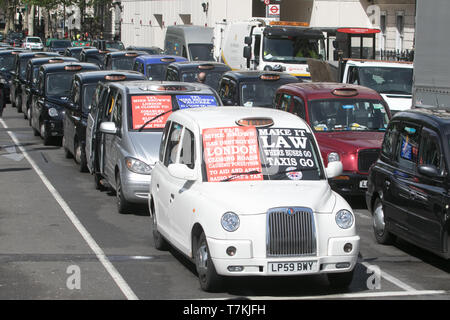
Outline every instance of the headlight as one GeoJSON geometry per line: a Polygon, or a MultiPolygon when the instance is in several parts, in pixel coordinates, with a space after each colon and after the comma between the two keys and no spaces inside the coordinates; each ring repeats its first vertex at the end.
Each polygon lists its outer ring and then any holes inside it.
{"type": "Polygon", "coordinates": [[[221,220],[221,224],[222,226],[226,231],[231,232],[235,231],[239,228],[240,222],[238,215],[232,212],[227,212],[222,216],[221,220]]]}
{"type": "Polygon", "coordinates": [[[343,229],[347,229],[351,227],[352,226],[354,222],[354,218],[352,213],[349,211],[345,209],[341,209],[343,210],[340,210],[336,213],[335,220],[338,226],[343,229]]]}
{"type": "Polygon", "coordinates": [[[57,109],[52,107],[48,109],[48,112],[49,116],[53,117],[57,117],[58,115],[59,114],[57,109]]]}
{"type": "Polygon", "coordinates": [[[151,174],[152,167],[144,162],[134,158],[128,157],[125,160],[126,165],[129,170],[135,173],[149,175],[151,174]]]}
{"type": "Polygon", "coordinates": [[[340,157],[338,153],[334,152],[332,152],[328,154],[328,162],[339,161],[340,161],[340,157]]]}

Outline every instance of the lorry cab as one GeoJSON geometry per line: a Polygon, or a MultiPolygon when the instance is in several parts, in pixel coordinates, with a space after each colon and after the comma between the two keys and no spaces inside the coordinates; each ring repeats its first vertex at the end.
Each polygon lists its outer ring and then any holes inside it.
{"type": "Polygon", "coordinates": [[[100,83],[94,95],[88,119],[87,138],[86,158],[89,171],[93,174],[98,190],[106,186],[116,191],[118,212],[123,213],[128,212],[133,204],[147,204],[152,169],[158,157],[162,133],[168,116],[178,109],[216,107],[223,105],[215,91],[203,84],[153,81],[122,81],[124,82],[100,83]]]}
{"type": "Polygon", "coordinates": [[[187,61],[185,57],[170,55],[142,55],[135,58],[133,70],[137,71],[145,75],[148,80],[161,81],[165,79],[166,70],[168,65],[175,62],[187,61]]]}
{"type": "Polygon", "coordinates": [[[116,51],[107,53],[105,57],[104,68],[106,70],[133,70],[134,62],[135,58],[141,55],[145,55],[148,54],[144,51],[116,51]]]}
{"type": "Polygon", "coordinates": [[[41,65],[39,69],[38,77],[36,98],[33,102],[31,116],[31,125],[35,136],[40,135],[43,140],[44,145],[48,145],[55,138],[62,138],[63,134],[63,120],[65,111],[64,108],[68,102],[73,75],[78,72],[95,70],[99,70],[97,64],[76,62],[62,62],[64,63],[47,64],[41,65]]]}
{"type": "Polygon", "coordinates": [[[182,25],[180,26],[171,26],[167,27],[164,44],[164,52],[167,54],[181,56],[185,58],[189,61],[215,61],[213,52],[214,48],[213,40],[214,34],[214,28],[189,25],[182,25]]]}
{"type": "Polygon", "coordinates": [[[343,59],[344,64],[341,64],[342,71],[342,82],[365,86],[370,88],[378,92],[388,104],[390,109],[393,113],[406,110],[411,108],[412,104],[413,70],[413,62],[389,61],[354,59],[343,59]]]}
{"type": "Polygon", "coordinates": [[[34,58],[28,61],[26,68],[24,88],[22,92],[22,109],[24,114],[24,118],[27,119],[28,118],[31,122],[31,107],[33,98],[37,92],[37,82],[39,70],[39,67],[44,64],[51,63],[74,62],[79,61],[75,58],[71,57],[62,57],[56,56],[54,57],[34,58]]]}
{"type": "Polygon", "coordinates": [[[218,93],[224,105],[238,106],[239,105],[249,107],[257,106],[264,107],[271,107],[274,99],[276,90],[281,86],[288,83],[295,83],[301,81],[297,78],[284,72],[264,71],[246,71],[231,71],[224,73],[219,83],[218,93]]]}
{"type": "Polygon", "coordinates": [[[223,39],[221,46],[221,61],[227,64],[234,70],[244,69],[273,71],[284,71],[301,79],[307,81],[311,81],[311,76],[308,70],[307,59],[318,59],[322,60],[326,58],[326,52],[323,32],[306,27],[301,23],[274,21],[269,22],[262,19],[254,19],[246,22],[231,22],[225,29],[223,39]]]}
{"type": "Polygon", "coordinates": [[[358,195],[363,195],[367,189],[367,176],[370,166],[377,160],[383,139],[390,117],[390,109],[381,96],[374,90],[361,86],[347,84],[314,82],[316,83],[296,83],[284,85],[277,90],[273,107],[277,109],[292,113],[305,120],[310,125],[319,144],[321,155],[325,164],[335,161],[341,161],[343,165],[343,170],[342,174],[330,180],[330,184],[334,190],[345,196],[358,195]]]}
{"type": "Polygon", "coordinates": [[[222,76],[225,72],[231,71],[231,68],[223,63],[206,61],[199,61],[197,62],[190,61],[186,62],[175,62],[171,64],[167,67],[165,80],[168,81],[196,82],[199,82],[199,74],[203,73],[205,78],[204,83],[217,90],[220,80],[222,76]]]}
{"type": "Polygon", "coordinates": [[[22,94],[23,86],[25,82],[25,75],[27,63],[30,59],[40,57],[57,56],[61,56],[55,52],[33,52],[23,52],[15,55],[14,66],[14,70],[13,77],[10,89],[10,100],[13,107],[16,107],[18,112],[22,112],[22,94]]]}
{"type": "Polygon", "coordinates": [[[125,70],[103,70],[99,71],[94,71],[80,72],[75,74],[72,81],[69,98],[69,102],[65,106],[65,113],[63,129],[63,140],[62,144],[67,158],[73,157],[75,161],[79,166],[79,170],[84,173],[87,169],[86,164],[85,148],[86,144],[86,129],[91,102],[97,86],[99,82],[133,81],[140,80],[145,80],[144,75],[138,72],[125,70]]]}

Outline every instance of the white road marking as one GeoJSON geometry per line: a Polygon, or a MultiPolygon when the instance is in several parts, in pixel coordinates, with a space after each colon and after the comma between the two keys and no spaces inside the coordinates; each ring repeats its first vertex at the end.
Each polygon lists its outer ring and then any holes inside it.
{"type": "MultiPolygon", "coordinates": [[[[338,299],[361,298],[376,298],[391,297],[410,296],[433,295],[444,295],[450,293],[444,290],[416,290],[414,291],[384,291],[386,292],[378,291],[372,292],[350,293],[337,294],[325,295],[303,296],[296,297],[290,296],[283,297],[277,296],[244,296],[251,300],[305,300],[334,299],[338,299]]],[[[201,300],[227,300],[233,297],[228,297],[226,298],[212,298],[198,299],[201,300]]]]}
{"type": "MultiPolygon", "coordinates": [[[[67,216],[81,235],[101,263],[113,279],[128,300],[137,300],[139,299],[117,270],[108,259],[103,251],[80,221],[59,193],[54,187],[37,165],[22,146],[13,132],[7,131],[8,134],[38,175],[44,184],[61,207],[67,216]]],[[[2,118],[0,122],[6,130],[8,127],[2,118]]]]}
{"type": "MultiPolygon", "coordinates": [[[[415,292],[419,290],[417,290],[405,283],[391,275],[380,269],[381,271],[381,277],[399,287],[406,291],[411,292],[415,292]]],[[[365,262],[360,263],[367,268],[371,267],[371,264],[365,262]]]]}
{"type": "Polygon", "coordinates": [[[17,153],[16,150],[15,146],[0,146],[0,149],[3,149],[7,151],[9,153],[2,155],[2,156],[18,162],[22,160],[24,157],[21,153],[17,153]]]}

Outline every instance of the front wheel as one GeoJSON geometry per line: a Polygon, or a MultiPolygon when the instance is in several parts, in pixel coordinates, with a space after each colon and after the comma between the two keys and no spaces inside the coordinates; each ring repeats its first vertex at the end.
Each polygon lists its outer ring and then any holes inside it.
{"type": "Polygon", "coordinates": [[[121,182],[120,173],[118,172],[116,176],[116,200],[117,204],[118,212],[122,214],[126,214],[130,212],[131,208],[131,204],[125,198],[123,191],[121,182]]]}
{"type": "Polygon", "coordinates": [[[75,160],[76,162],[79,166],[79,171],[82,172],[87,172],[87,162],[85,154],[83,150],[83,149],[79,143],[76,143],[75,148],[75,160]]]}
{"type": "Polygon", "coordinates": [[[203,231],[197,242],[194,254],[195,255],[194,259],[199,280],[202,290],[209,292],[215,292],[221,289],[222,281],[222,277],[219,275],[217,273],[211,258],[210,253],[205,234],[203,231]]]}
{"type": "Polygon", "coordinates": [[[40,126],[40,134],[43,140],[44,145],[46,146],[50,144],[50,141],[51,139],[47,132],[46,128],[44,123],[41,123],[40,126]]]}
{"type": "Polygon", "coordinates": [[[354,270],[353,270],[349,272],[337,273],[331,273],[327,274],[328,279],[330,286],[331,287],[335,289],[347,289],[350,285],[353,279],[354,270]]]}
{"type": "Polygon", "coordinates": [[[374,233],[376,240],[379,244],[390,244],[394,242],[395,238],[386,228],[385,218],[382,201],[378,197],[375,201],[373,208],[373,215],[372,213],[373,221],[373,227],[374,233]]]}
{"type": "Polygon", "coordinates": [[[154,245],[157,250],[164,251],[168,249],[168,243],[157,229],[157,221],[156,214],[157,213],[153,212],[152,219],[152,231],[154,243],[154,245]]]}
{"type": "Polygon", "coordinates": [[[22,101],[21,94],[17,94],[19,95],[16,95],[16,100],[17,112],[20,113],[22,112],[22,101]]]}

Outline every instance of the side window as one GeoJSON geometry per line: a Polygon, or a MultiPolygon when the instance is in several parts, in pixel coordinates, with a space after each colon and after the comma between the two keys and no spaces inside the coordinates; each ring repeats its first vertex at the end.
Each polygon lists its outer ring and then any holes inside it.
{"type": "Polygon", "coordinates": [[[187,53],[186,48],[183,44],[183,48],[182,55],[183,57],[187,58],[187,53]]]}
{"type": "Polygon", "coordinates": [[[386,157],[390,159],[391,159],[394,153],[395,143],[397,137],[399,132],[398,127],[399,123],[395,122],[390,124],[384,136],[384,140],[383,140],[381,153],[386,157]]]}
{"type": "Polygon", "coordinates": [[[38,79],[39,90],[41,94],[44,94],[45,84],[44,78],[44,74],[43,72],[39,72],[39,81],[38,79]]]}
{"type": "Polygon", "coordinates": [[[179,163],[184,164],[186,164],[192,170],[195,166],[195,143],[194,134],[189,129],[185,128],[182,140],[180,155],[180,159],[179,163]]]}
{"type": "Polygon", "coordinates": [[[279,93],[275,95],[273,105],[275,109],[280,109],[280,98],[282,94],[280,93],[279,93]]]}
{"type": "Polygon", "coordinates": [[[110,121],[113,108],[115,101],[115,90],[110,90],[110,91],[106,99],[106,103],[104,112],[103,117],[103,121],[110,121]]]}
{"type": "Polygon", "coordinates": [[[142,64],[139,64],[139,66],[138,71],[143,74],[145,74],[144,64],[140,63],[142,64]]]}
{"type": "Polygon", "coordinates": [[[79,105],[80,91],[79,83],[74,80],[72,83],[72,93],[71,98],[74,103],[79,105]]]}
{"type": "Polygon", "coordinates": [[[418,152],[420,133],[420,129],[418,126],[411,124],[407,123],[401,125],[398,139],[396,144],[395,155],[394,159],[399,163],[399,167],[406,170],[413,171],[416,169],[417,164],[418,152]]]}
{"type": "Polygon", "coordinates": [[[291,104],[291,100],[292,96],[288,94],[282,94],[281,101],[280,100],[280,105],[279,109],[283,111],[289,111],[290,106],[291,104]]]}
{"type": "Polygon", "coordinates": [[[232,80],[230,80],[229,83],[229,92],[228,97],[233,103],[234,104],[238,103],[239,99],[238,98],[237,86],[238,87],[236,82],[232,80]]]}
{"type": "Polygon", "coordinates": [[[163,134],[161,140],[159,154],[159,161],[162,162],[163,162],[164,158],[164,152],[167,141],[168,133],[171,125],[171,121],[167,121],[163,131],[163,134]]]}
{"type": "Polygon", "coordinates": [[[348,83],[355,84],[359,84],[359,79],[356,67],[351,67],[349,68],[348,79],[348,83]]]}
{"type": "Polygon", "coordinates": [[[139,67],[140,65],[138,61],[135,61],[134,66],[133,64],[133,69],[134,71],[138,71],[139,69],[139,67]]]}
{"type": "Polygon", "coordinates": [[[296,115],[305,120],[306,120],[305,106],[302,99],[298,97],[294,96],[293,99],[293,103],[289,112],[296,115]]]}
{"type": "Polygon", "coordinates": [[[177,72],[175,70],[168,68],[166,74],[166,80],[169,81],[177,81],[179,80],[177,74],[177,72]]]}
{"type": "Polygon", "coordinates": [[[164,164],[167,168],[168,165],[176,162],[176,158],[178,153],[178,150],[180,143],[183,126],[175,122],[173,122],[169,132],[169,134],[167,138],[168,140],[166,146],[164,160],[164,164]]]}
{"type": "Polygon", "coordinates": [[[219,90],[218,92],[219,96],[222,100],[226,98],[227,98],[229,92],[229,88],[228,81],[224,79],[223,78],[220,82],[219,86],[219,90]]]}
{"type": "Polygon", "coordinates": [[[421,137],[419,162],[419,165],[431,165],[435,166],[440,173],[444,169],[443,160],[441,149],[439,141],[438,135],[432,131],[427,129],[423,129],[421,137]]]}
{"type": "Polygon", "coordinates": [[[115,104],[114,107],[112,114],[112,121],[117,125],[115,126],[119,129],[119,133],[122,123],[122,95],[119,93],[116,98],[115,104]]]}

